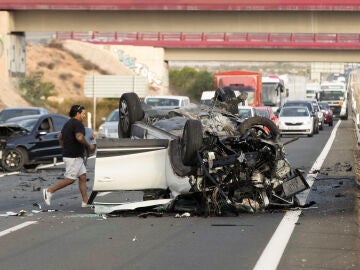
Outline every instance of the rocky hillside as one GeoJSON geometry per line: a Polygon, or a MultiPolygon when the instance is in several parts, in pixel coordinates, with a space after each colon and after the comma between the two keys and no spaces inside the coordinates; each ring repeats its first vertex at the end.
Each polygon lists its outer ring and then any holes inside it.
{"type": "Polygon", "coordinates": [[[41,45],[27,45],[26,70],[28,74],[39,71],[44,73],[43,80],[51,82],[55,85],[55,92],[57,96],[52,98],[60,101],[64,99],[76,99],[84,97],[84,79],[86,75],[111,74],[122,74],[120,75],[132,74],[132,71],[123,66],[120,62],[107,52],[96,46],[88,43],[84,43],[76,41],[66,41],[59,43],[53,43],[45,47],[41,45]]]}
{"type": "MultiPolygon", "coordinates": [[[[27,45],[26,52],[26,71],[27,75],[37,72],[43,72],[42,81],[54,83],[55,87],[54,91],[55,95],[49,98],[50,100],[60,102],[64,100],[75,100],[84,99],[84,79],[86,75],[110,74],[123,75],[128,75],[133,73],[121,63],[111,55],[102,50],[94,45],[75,41],[66,41],[59,43],[53,43],[49,45],[27,45]]],[[[9,84],[0,86],[0,108],[19,106],[27,106],[29,105],[14,88],[10,83],[9,84]]]]}
{"type": "Polygon", "coordinates": [[[86,70],[84,66],[80,63],[68,52],[56,47],[46,47],[39,45],[34,45],[30,46],[27,46],[26,59],[26,71],[28,75],[34,72],[41,72],[44,74],[42,80],[48,82],[52,82],[55,86],[54,92],[56,93],[56,98],[60,100],[70,98],[77,98],[83,96],[83,78],[88,72],[99,73],[95,70],[86,70]]]}
{"type": "Polygon", "coordinates": [[[21,96],[10,83],[1,82],[0,85],[0,110],[7,107],[25,106],[29,106],[29,105],[21,96]]]}

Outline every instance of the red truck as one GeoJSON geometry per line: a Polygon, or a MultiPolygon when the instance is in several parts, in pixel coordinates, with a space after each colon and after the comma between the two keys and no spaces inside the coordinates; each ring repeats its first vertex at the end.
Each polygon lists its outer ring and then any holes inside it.
{"type": "Polygon", "coordinates": [[[249,106],[262,106],[261,96],[262,88],[262,78],[261,73],[252,71],[235,70],[237,71],[218,72],[214,74],[214,83],[215,89],[222,87],[229,87],[233,90],[237,90],[241,92],[246,91],[248,95],[247,101],[249,106]]]}

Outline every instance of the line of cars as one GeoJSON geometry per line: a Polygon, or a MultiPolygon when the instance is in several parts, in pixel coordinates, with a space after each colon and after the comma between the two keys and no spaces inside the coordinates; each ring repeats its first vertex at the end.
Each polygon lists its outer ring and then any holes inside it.
{"type": "MultiPolygon", "coordinates": [[[[275,114],[272,108],[267,106],[257,107],[241,105],[238,106],[238,114],[241,119],[247,119],[256,116],[261,116],[270,119],[280,130],[280,134],[304,134],[310,137],[322,130],[325,124],[332,126],[333,124],[333,117],[332,112],[329,106],[326,102],[319,102],[315,99],[301,99],[297,100],[288,100],[275,114]]],[[[177,96],[155,96],[145,98],[143,105],[144,104],[156,109],[174,109],[184,107],[190,104],[188,98],[185,103],[182,103],[185,97],[177,96]],[[176,102],[173,107],[170,106],[171,102],[176,102]]],[[[104,123],[99,127],[98,136],[100,138],[118,138],[119,136],[118,132],[119,110],[115,108],[108,117],[103,119],[104,123]]]]}
{"type": "MultiPolygon", "coordinates": [[[[55,158],[62,159],[62,151],[58,139],[59,134],[64,124],[68,121],[69,117],[61,114],[52,114],[43,108],[29,107],[22,107],[20,108],[7,108],[0,112],[0,118],[3,122],[0,125],[0,156],[1,166],[4,171],[17,171],[23,168],[33,168],[40,164],[52,163],[55,158]]],[[[96,143],[92,128],[85,128],[85,136],[88,141],[92,143],[96,143]]]]}
{"type": "Polygon", "coordinates": [[[280,134],[282,135],[287,134],[302,134],[311,137],[315,134],[319,134],[319,130],[323,130],[325,123],[332,127],[333,123],[333,116],[328,104],[323,102],[319,104],[316,99],[300,99],[298,100],[290,100],[284,103],[284,104],[277,112],[278,117],[280,134]]]}
{"type": "MultiPolygon", "coordinates": [[[[24,167],[33,167],[43,163],[51,163],[55,158],[62,159],[61,149],[58,142],[58,136],[62,127],[69,118],[67,116],[59,114],[50,114],[46,109],[38,107],[20,107],[18,108],[8,108],[0,111],[0,159],[2,169],[6,171],[17,171],[24,167]]],[[[319,132],[319,129],[323,129],[324,124],[333,125],[333,116],[328,104],[325,102],[318,102],[315,100],[295,100],[286,102],[283,107],[279,112],[277,117],[270,107],[262,107],[240,106],[238,111],[240,118],[247,119],[256,116],[261,116],[270,119],[280,130],[280,134],[305,134],[309,136],[319,132]]],[[[119,109],[115,109],[105,120],[104,124],[99,127],[98,138],[118,138],[119,109]]],[[[181,96],[176,96],[166,97],[162,96],[149,98],[149,103],[158,109],[163,105],[168,109],[185,107],[190,104],[189,98],[181,96]]],[[[94,137],[92,129],[86,127],[86,138],[90,141],[94,137]]]]}
{"type": "Polygon", "coordinates": [[[279,128],[281,135],[288,134],[303,134],[311,137],[315,134],[318,134],[320,130],[324,129],[325,124],[332,126],[333,124],[333,114],[328,103],[326,102],[319,102],[313,98],[307,98],[305,99],[289,100],[284,103],[283,106],[274,113],[271,107],[265,106],[261,107],[257,107],[238,105],[238,113],[241,119],[247,119],[255,116],[259,116],[267,118],[273,121],[275,125],[279,128]]]}

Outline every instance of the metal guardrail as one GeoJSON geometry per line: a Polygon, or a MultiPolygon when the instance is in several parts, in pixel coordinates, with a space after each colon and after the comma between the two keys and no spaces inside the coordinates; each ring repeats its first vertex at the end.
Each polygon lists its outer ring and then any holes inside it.
{"type": "Polygon", "coordinates": [[[99,43],[146,46],[154,46],[168,48],[263,48],[312,49],[339,49],[356,50],[360,49],[360,33],[338,34],[340,33],[260,33],[238,32],[143,32],[105,32],[92,31],[88,32],[56,32],[56,39],[61,40],[71,39],[94,43],[99,43]]]}
{"type": "MultiPolygon", "coordinates": [[[[355,133],[357,140],[357,152],[359,151],[360,141],[360,125],[359,112],[357,108],[357,102],[354,95],[354,90],[355,89],[351,88],[351,97],[352,105],[353,119],[355,127],[355,133]]],[[[355,181],[357,185],[358,189],[360,189],[360,173],[359,175],[360,160],[358,159],[358,155],[355,155],[355,177],[355,181]]]]}
{"type": "Polygon", "coordinates": [[[351,89],[351,95],[352,105],[353,119],[355,127],[357,139],[357,144],[360,145],[360,117],[359,112],[357,108],[357,102],[354,95],[354,91],[355,90],[351,89]]]}
{"type": "Polygon", "coordinates": [[[119,1],[109,0],[75,1],[53,0],[40,1],[36,0],[0,0],[0,8],[7,10],[44,10],[48,9],[53,10],[139,10],[150,10],[177,11],[182,10],[187,11],[191,10],[198,11],[257,11],[287,11],[292,10],[297,11],[356,11],[360,9],[358,0],[328,0],[324,1],[314,0],[279,0],[275,1],[263,0],[239,1],[229,0],[218,1],[198,0],[151,0],[123,0],[119,1]]]}

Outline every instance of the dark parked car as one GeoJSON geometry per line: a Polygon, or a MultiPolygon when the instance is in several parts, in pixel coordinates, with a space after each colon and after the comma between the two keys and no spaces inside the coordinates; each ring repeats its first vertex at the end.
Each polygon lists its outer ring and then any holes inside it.
{"type": "Polygon", "coordinates": [[[50,113],[45,109],[40,107],[13,107],[11,108],[7,108],[3,109],[0,113],[0,123],[3,123],[7,121],[7,120],[11,118],[29,115],[41,115],[50,113]]]}
{"type": "MultiPolygon", "coordinates": [[[[23,167],[29,167],[43,163],[52,163],[54,158],[62,158],[62,151],[58,141],[59,134],[63,126],[69,119],[67,116],[59,114],[48,114],[44,115],[32,115],[13,118],[9,119],[6,123],[0,124],[0,142],[1,146],[0,153],[1,164],[4,171],[15,171],[19,170],[23,167]]],[[[92,130],[87,128],[86,131],[87,137],[92,136],[92,130]]]]}

